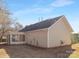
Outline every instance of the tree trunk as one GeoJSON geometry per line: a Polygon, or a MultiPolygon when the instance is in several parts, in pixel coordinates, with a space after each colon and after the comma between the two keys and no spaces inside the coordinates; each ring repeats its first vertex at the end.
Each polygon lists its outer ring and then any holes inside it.
{"type": "Polygon", "coordinates": [[[2,34],[0,37],[0,41],[1,43],[3,38],[5,31],[4,33],[4,29],[3,29],[1,34],[2,34]]]}

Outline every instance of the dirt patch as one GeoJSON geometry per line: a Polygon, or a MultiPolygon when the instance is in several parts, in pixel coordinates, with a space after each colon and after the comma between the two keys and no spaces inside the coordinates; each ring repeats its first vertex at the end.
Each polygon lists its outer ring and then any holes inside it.
{"type": "MultiPolygon", "coordinates": [[[[4,49],[6,52],[7,53],[4,53],[3,52],[3,57],[5,57],[5,54],[6,54],[11,58],[64,58],[62,57],[66,58],[69,57],[72,52],[74,51],[71,47],[71,45],[67,46],[60,47],[45,49],[47,48],[39,48],[27,45],[0,45],[0,49],[4,49]]],[[[0,50],[0,51],[1,51],[2,50],[0,50]]]]}

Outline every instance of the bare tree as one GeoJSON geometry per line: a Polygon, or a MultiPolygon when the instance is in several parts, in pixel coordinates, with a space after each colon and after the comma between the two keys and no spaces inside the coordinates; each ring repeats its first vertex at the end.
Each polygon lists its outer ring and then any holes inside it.
{"type": "Polygon", "coordinates": [[[9,12],[7,8],[6,9],[4,3],[3,5],[3,0],[0,0],[0,42],[2,42],[3,37],[6,36],[9,31],[15,31],[13,30],[17,31],[23,28],[23,26],[22,25],[11,18],[10,17],[11,14],[9,12]],[[15,28],[15,29],[12,27],[13,25],[15,28]]]}
{"type": "Polygon", "coordinates": [[[16,31],[18,31],[22,29],[24,27],[18,22],[17,21],[14,25],[15,32],[16,31]]]}
{"type": "Polygon", "coordinates": [[[3,37],[9,30],[11,26],[12,22],[11,18],[8,16],[10,16],[8,10],[1,4],[3,3],[2,0],[0,0],[0,4],[1,2],[0,7],[0,42],[1,42],[3,37]]]}

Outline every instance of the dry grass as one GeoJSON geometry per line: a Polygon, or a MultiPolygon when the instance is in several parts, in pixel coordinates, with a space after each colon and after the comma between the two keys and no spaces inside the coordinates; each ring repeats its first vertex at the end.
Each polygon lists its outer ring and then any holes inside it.
{"type": "Polygon", "coordinates": [[[72,58],[79,58],[79,43],[75,44],[73,44],[72,47],[72,49],[76,49],[75,50],[72,54],[71,53],[69,57],[72,58]]]}
{"type": "Polygon", "coordinates": [[[75,50],[79,51],[79,48],[76,49],[76,45],[78,48],[79,44],[74,44],[71,46],[72,45],[60,47],[54,48],[48,48],[50,49],[36,47],[31,46],[27,45],[10,45],[12,46],[4,45],[0,45],[0,58],[3,58],[1,57],[6,58],[4,57],[9,58],[38,58],[36,57],[41,58],[66,58],[74,56],[71,54],[78,53],[74,55],[78,56],[77,55],[79,56],[79,53],[77,52],[75,52],[75,50]]]}
{"type": "Polygon", "coordinates": [[[0,49],[0,58],[9,58],[8,54],[6,53],[5,49],[0,49]]]}

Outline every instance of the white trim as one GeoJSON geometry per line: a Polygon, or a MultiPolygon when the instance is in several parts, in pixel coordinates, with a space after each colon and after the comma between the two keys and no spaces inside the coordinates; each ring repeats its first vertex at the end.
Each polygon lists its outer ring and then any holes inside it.
{"type": "Polygon", "coordinates": [[[47,48],[49,48],[49,29],[47,32],[47,48]]]}
{"type": "Polygon", "coordinates": [[[30,31],[25,31],[28,32],[39,31],[41,31],[49,28],[41,28],[43,29],[38,29],[30,31]]]}
{"type": "Polygon", "coordinates": [[[52,25],[47,29],[49,30],[51,28],[60,21],[61,21],[64,16],[60,17],[62,18],[58,18],[60,19],[57,21],[52,25]]]}
{"type": "Polygon", "coordinates": [[[0,44],[7,44],[7,42],[0,42],[0,44]]]}
{"type": "Polygon", "coordinates": [[[11,42],[11,44],[26,44],[26,42],[11,42]]]}
{"type": "Polygon", "coordinates": [[[70,25],[70,24],[65,16],[64,15],[64,20],[69,28],[69,31],[72,32],[73,32],[73,30],[71,26],[70,25]]]}
{"type": "MultiPolygon", "coordinates": [[[[66,19],[65,15],[64,17],[63,15],[62,17],[52,25],[47,29],[49,30],[51,28],[60,21],[61,21],[63,17],[64,18],[66,19]]],[[[73,30],[68,21],[66,20],[65,20],[70,28],[73,33],[73,30]]]]}
{"type": "Polygon", "coordinates": [[[24,32],[9,32],[9,34],[24,34],[24,32]]]}
{"type": "Polygon", "coordinates": [[[70,34],[79,34],[79,32],[73,32],[70,34]]]}

